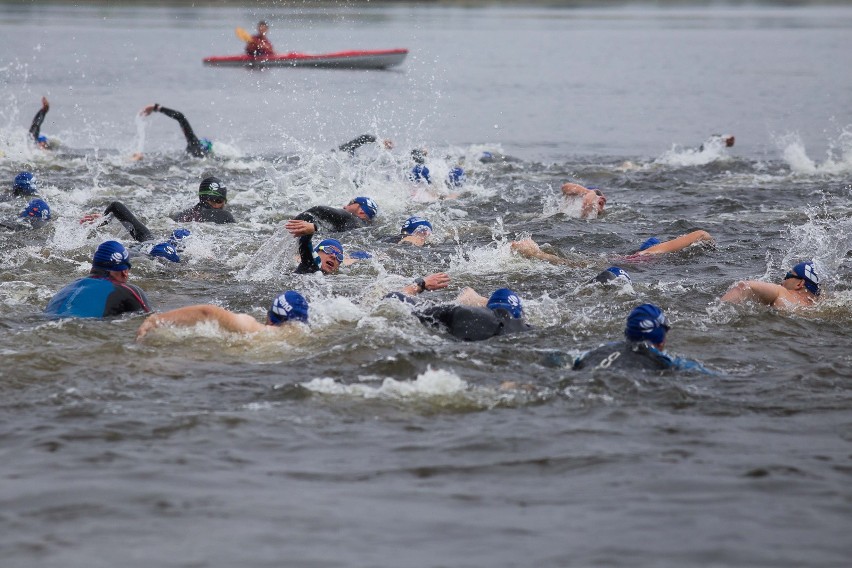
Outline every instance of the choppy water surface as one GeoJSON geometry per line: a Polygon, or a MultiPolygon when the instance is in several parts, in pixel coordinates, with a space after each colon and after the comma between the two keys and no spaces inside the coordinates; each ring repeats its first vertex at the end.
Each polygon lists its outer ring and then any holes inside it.
{"type": "MultiPolygon", "coordinates": [[[[842,8],[659,11],[441,8],[201,9],[0,7],[0,91],[0,180],[33,169],[57,218],[41,233],[4,234],[0,248],[0,477],[0,552],[3,566],[843,566],[852,553],[850,373],[850,218],[852,9],[842,8]],[[297,288],[311,301],[310,336],[290,341],[225,334],[211,326],[160,331],[137,344],[138,316],[110,321],[45,321],[40,310],[60,287],[87,272],[92,251],[103,239],[129,240],[117,224],[95,229],[77,221],[118,198],[162,236],[176,227],[167,214],[192,204],[199,179],[212,172],[227,181],[235,227],[196,225],[180,265],[139,258],[131,275],[159,310],[209,302],[262,317],[274,293],[297,288]],[[454,283],[430,299],[449,302],[464,285],[486,294],[503,285],[519,291],[535,332],[470,345],[425,328],[400,304],[380,300],[385,293],[435,270],[449,272],[454,283]],[[574,373],[554,363],[553,350],[572,356],[621,334],[627,311],[643,301],[661,305],[673,321],[668,350],[700,360],[717,375],[574,373]],[[293,275],[295,247],[282,222],[314,204],[342,205],[358,194],[372,195],[382,209],[375,226],[341,236],[346,248],[371,250],[376,256],[333,277],[293,275]],[[406,65],[389,72],[207,69],[201,57],[238,51],[232,27],[271,19],[276,47],[316,52],[352,48],[411,48],[406,65]],[[812,257],[823,274],[826,298],[818,308],[796,316],[717,301],[737,278],[779,280],[790,264],[812,257]],[[697,227],[710,231],[718,243],[649,262],[621,264],[634,278],[630,288],[584,286],[585,281],[651,236],[673,237],[697,227]],[[410,198],[408,149],[425,145],[436,177],[462,160],[469,179],[459,199],[424,202],[410,198]],[[177,125],[166,117],[135,118],[139,108],[154,101],[184,111],[199,134],[215,138],[218,160],[187,159],[177,125]],[[600,186],[610,199],[605,217],[586,221],[558,198],[559,186],[569,180],[600,186]],[[378,241],[415,213],[430,218],[437,230],[429,250],[401,249],[378,241]],[[513,256],[507,243],[527,235],[558,253],[588,259],[587,268],[558,267],[513,256]],[[43,94],[52,101],[43,132],[63,143],[49,155],[28,147],[25,132],[43,94]],[[364,148],[354,159],[329,149],[365,131],[395,140],[393,151],[364,148]],[[737,134],[736,147],[694,150],[712,131],[737,134]],[[507,162],[480,163],[484,150],[515,157],[507,162]]],[[[12,217],[24,203],[5,202],[0,213],[12,217]]]]}

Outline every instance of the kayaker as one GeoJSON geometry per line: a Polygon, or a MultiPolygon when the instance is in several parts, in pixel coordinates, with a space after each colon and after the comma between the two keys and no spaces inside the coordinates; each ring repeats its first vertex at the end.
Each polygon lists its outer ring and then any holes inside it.
{"type": "Polygon", "coordinates": [[[49,109],[49,103],[47,97],[42,97],[42,106],[33,119],[29,132],[33,140],[38,147],[45,150],[52,149],[51,144],[47,138],[40,134],[41,126],[49,109]]]}
{"type": "Polygon", "coordinates": [[[203,322],[216,322],[221,329],[236,333],[276,332],[276,334],[285,334],[300,333],[307,327],[292,325],[296,323],[307,323],[309,309],[308,302],[299,292],[289,290],[277,295],[267,312],[266,322],[262,324],[250,315],[231,311],[215,305],[191,305],[148,317],[137,331],[137,341],[142,339],[147,333],[156,328],[166,326],[175,326],[188,327],[203,322]]]}
{"type": "Polygon", "coordinates": [[[218,224],[235,223],[235,219],[230,212],[224,210],[227,199],[227,189],[224,184],[219,178],[211,176],[202,180],[198,190],[199,204],[170,216],[174,220],[180,222],[210,222],[218,224]]]}
{"type": "Polygon", "coordinates": [[[209,139],[203,138],[199,139],[195,134],[191,126],[185,117],[181,112],[167,108],[156,103],[147,106],[139,113],[143,116],[147,116],[154,112],[159,112],[177,121],[180,125],[187,142],[186,152],[195,157],[205,157],[212,153],[213,144],[209,139]]]}
{"type": "Polygon", "coordinates": [[[93,256],[90,276],[79,279],[60,290],[50,301],[44,310],[46,314],[58,317],[100,318],[119,315],[128,312],[152,312],[147,299],[142,289],[127,283],[131,266],[128,252],[122,244],[116,241],[107,241],[99,245],[93,256]]]}
{"type": "Polygon", "coordinates": [[[271,43],[266,36],[268,29],[268,24],[264,21],[260,21],[257,26],[257,34],[253,36],[246,44],[245,53],[251,57],[256,58],[262,58],[274,56],[274,49],[271,43]]]}

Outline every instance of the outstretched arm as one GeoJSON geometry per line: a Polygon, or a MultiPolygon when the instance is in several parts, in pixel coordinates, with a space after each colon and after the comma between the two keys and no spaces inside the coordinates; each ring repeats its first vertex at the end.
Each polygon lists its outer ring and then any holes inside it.
{"type": "Polygon", "coordinates": [[[462,289],[456,298],[456,303],[462,305],[478,307],[484,307],[487,305],[488,299],[477,293],[473,288],[467,287],[462,289]]]}
{"type": "Polygon", "coordinates": [[[738,282],[733,286],[721,297],[721,301],[732,303],[741,303],[748,300],[756,301],[768,305],[773,305],[775,301],[779,298],[784,288],[777,284],[760,281],[751,280],[738,282]]]}
{"type": "Polygon", "coordinates": [[[141,339],[152,329],[165,325],[189,326],[208,321],[215,322],[224,330],[234,332],[250,333],[264,330],[267,327],[246,314],[238,314],[215,305],[193,305],[159,314],[155,314],[147,318],[140,327],[137,333],[137,340],[141,339]]]}
{"type": "Polygon", "coordinates": [[[34,117],[29,131],[34,141],[37,141],[40,134],[40,129],[42,124],[49,109],[49,103],[46,97],[42,97],[42,106],[34,117]]]}
{"type": "Polygon", "coordinates": [[[640,255],[659,254],[679,251],[695,243],[703,241],[712,243],[715,241],[708,232],[702,230],[698,230],[665,242],[655,245],[637,253],[640,255]]]}
{"type": "Polygon", "coordinates": [[[427,290],[432,291],[445,288],[449,285],[450,279],[449,275],[443,272],[428,275],[422,278],[418,278],[415,282],[405,287],[401,291],[405,294],[411,296],[415,296],[420,293],[427,290]]]}
{"type": "Polygon", "coordinates": [[[584,264],[559,257],[553,254],[547,253],[541,250],[538,244],[533,239],[529,238],[518,241],[513,241],[510,246],[512,250],[527,258],[533,258],[545,261],[557,265],[567,265],[573,267],[579,267],[584,266],[584,264]]]}
{"type": "Polygon", "coordinates": [[[200,145],[199,141],[187,119],[185,118],[184,114],[178,111],[161,106],[156,104],[146,106],[140,113],[144,116],[150,115],[153,112],[159,112],[177,121],[179,124],[186,139],[188,146],[194,147],[200,145]]]}

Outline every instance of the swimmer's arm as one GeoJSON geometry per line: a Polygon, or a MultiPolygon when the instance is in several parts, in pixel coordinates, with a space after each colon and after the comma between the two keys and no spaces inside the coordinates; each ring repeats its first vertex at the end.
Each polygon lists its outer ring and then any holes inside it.
{"type": "Polygon", "coordinates": [[[578,184],[572,183],[564,183],[561,188],[562,193],[567,197],[584,197],[592,191],[578,184]]]}
{"type": "Polygon", "coordinates": [[[665,242],[658,244],[638,253],[639,255],[660,254],[679,251],[697,242],[703,241],[714,242],[714,240],[708,232],[702,230],[698,230],[665,242]]]}
{"type": "Polygon", "coordinates": [[[545,261],[555,265],[566,265],[574,267],[578,267],[583,266],[583,264],[542,251],[537,243],[531,239],[525,239],[518,241],[513,241],[510,245],[512,250],[527,258],[533,258],[545,261]]]}
{"type": "Polygon", "coordinates": [[[422,287],[419,280],[401,289],[401,292],[409,296],[415,296],[422,292],[427,290],[432,291],[448,287],[450,280],[450,276],[443,272],[428,275],[422,278],[422,287]]]}
{"type": "Polygon", "coordinates": [[[467,287],[462,289],[456,298],[456,303],[460,305],[479,307],[486,307],[488,299],[480,295],[474,289],[467,287]]]}
{"type": "Polygon", "coordinates": [[[299,237],[313,235],[317,229],[317,225],[310,221],[305,220],[291,219],[285,224],[285,228],[292,236],[299,237]]]}
{"type": "Polygon", "coordinates": [[[215,321],[222,329],[232,332],[250,333],[264,330],[265,326],[246,314],[238,314],[215,305],[193,305],[160,314],[155,314],[147,318],[140,327],[137,333],[137,340],[141,339],[152,329],[165,325],[190,326],[207,321],[215,321]]]}
{"type": "Polygon", "coordinates": [[[740,303],[749,300],[757,301],[771,306],[781,295],[783,287],[779,285],[765,282],[751,280],[753,281],[742,281],[738,282],[733,286],[721,297],[721,301],[732,303],[740,303]]]}

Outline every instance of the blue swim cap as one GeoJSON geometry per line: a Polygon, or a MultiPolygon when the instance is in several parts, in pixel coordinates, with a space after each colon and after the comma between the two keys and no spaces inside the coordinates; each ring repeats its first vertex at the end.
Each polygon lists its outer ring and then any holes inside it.
{"type": "Polygon", "coordinates": [[[820,279],[818,274],[812,261],[806,261],[799,263],[792,268],[792,271],[796,276],[804,281],[805,288],[814,295],[819,296],[821,292],[819,287],[820,279]]]}
{"type": "Polygon", "coordinates": [[[213,145],[212,141],[206,138],[201,138],[199,141],[200,145],[201,145],[207,153],[212,152],[212,149],[213,145]]]}
{"type": "Polygon", "coordinates": [[[366,251],[353,251],[349,253],[349,257],[355,259],[368,259],[372,258],[372,254],[366,251]]]}
{"type": "Polygon", "coordinates": [[[191,231],[187,229],[183,228],[178,228],[173,231],[169,239],[169,243],[174,246],[191,235],[191,231]]]}
{"type": "Polygon", "coordinates": [[[32,199],[20,213],[18,217],[27,219],[32,218],[47,221],[51,219],[51,214],[50,209],[47,203],[41,199],[35,198],[37,199],[32,199]]]}
{"type": "Polygon", "coordinates": [[[640,246],[639,251],[643,251],[662,242],[656,237],[652,237],[648,239],[640,246]]]}
{"type": "Polygon", "coordinates": [[[495,291],[488,300],[487,307],[492,310],[499,309],[503,309],[509,312],[515,320],[523,317],[523,309],[520,298],[510,289],[506,288],[502,288],[495,291]]]}
{"type": "Polygon", "coordinates": [[[613,266],[606,269],[593,278],[590,282],[606,283],[615,280],[620,280],[627,283],[633,283],[628,273],[619,267],[613,266]]]}
{"type": "Polygon", "coordinates": [[[16,175],[14,182],[14,193],[17,195],[32,195],[37,192],[36,179],[33,173],[27,171],[23,171],[16,175]]]}
{"type": "Polygon", "coordinates": [[[160,257],[176,263],[180,262],[180,257],[173,245],[168,242],[165,242],[154,245],[151,249],[148,254],[153,257],[160,257]]]}
{"type": "Polygon", "coordinates": [[[403,223],[401,227],[401,233],[409,235],[419,232],[426,232],[431,235],[433,229],[431,224],[427,219],[415,216],[412,216],[403,223]]]}
{"type": "Polygon", "coordinates": [[[416,164],[412,169],[408,177],[410,181],[420,181],[422,180],[428,183],[431,183],[429,169],[425,166],[421,164],[416,164]]]}
{"type": "Polygon", "coordinates": [[[631,341],[642,341],[646,340],[657,345],[662,344],[665,340],[666,334],[670,327],[669,321],[660,308],[652,304],[643,304],[633,309],[628,316],[625,331],[626,338],[631,341]]]}
{"type": "Polygon", "coordinates": [[[98,246],[93,256],[92,265],[96,268],[109,271],[123,271],[131,268],[132,266],[129,260],[129,254],[125,247],[120,243],[116,241],[107,241],[98,246]]]}
{"type": "Polygon", "coordinates": [[[314,250],[316,253],[320,252],[324,252],[328,254],[333,254],[339,262],[342,262],[344,258],[344,250],[342,245],[337,239],[325,239],[316,246],[314,250]]]}
{"type": "Polygon", "coordinates": [[[355,203],[359,204],[362,210],[367,216],[371,221],[377,213],[378,208],[375,202],[369,197],[359,196],[352,199],[351,203],[355,203]]]}
{"type": "Polygon", "coordinates": [[[464,182],[464,170],[460,167],[455,167],[448,173],[448,183],[455,187],[461,186],[464,182]]]}
{"type": "Polygon", "coordinates": [[[295,291],[287,291],[275,297],[268,311],[268,317],[271,323],[276,326],[288,321],[295,321],[308,322],[308,304],[305,298],[299,293],[295,291]]]}
{"type": "Polygon", "coordinates": [[[37,143],[48,143],[48,139],[46,136],[42,135],[41,135],[37,137],[37,143]]]}

